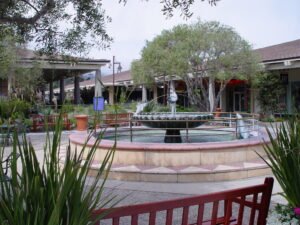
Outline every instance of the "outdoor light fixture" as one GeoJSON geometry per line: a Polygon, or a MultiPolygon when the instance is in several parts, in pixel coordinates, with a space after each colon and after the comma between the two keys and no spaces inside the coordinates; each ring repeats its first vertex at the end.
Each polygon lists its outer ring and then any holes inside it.
{"type": "Polygon", "coordinates": [[[120,62],[116,62],[115,60],[115,56],[113,56],[113,60],[112,64],[113,70],[113,99],[114,99],[113,103],[115,104],[116,100],[115,91],[115,65],[118,65],[117,69],[117,73],[120,73],[122,69],[121,64],[120,62]]]}

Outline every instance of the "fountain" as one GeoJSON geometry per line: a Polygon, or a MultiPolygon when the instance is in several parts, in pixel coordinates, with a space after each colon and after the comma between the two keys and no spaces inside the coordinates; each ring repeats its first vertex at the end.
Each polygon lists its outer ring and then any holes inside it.
{"type": "Polygon", "coordinates": [[[133,121],[139,121],[145,126],[153,128],[157,128],[166,130],[164,140],[165,143],[182,143],[182,140],[180,132],[181,129],[188,129],[197,127],[201,125],[207,121],[213,119],[213,114],[209,113],[176,113],[176,103],[178,99],[175,89],[173,80],[170,83],[170,94],[168,98],[168,101],[171,109],[171,113],[159,113],[155,112],[151,113],[144,113],[140,111],[132,117],[133,121]]]}
{"type": "MultiPolygon", "coordinates": [[[[168,101],[171,108],[170,113],[142,113],[142,109],[146,104],[142,104],[132,118],[130,125],[126,127],[108,128],[97,148],[94,161],[91,167],[91,174],[96,174],[107,152],[115,148],[114,160],[109,175],[109,179],[150,182],[193,182],[230,180],[254,177],[270,174],[270,169],[257,154],[265,156],[263,141],[268,142],[268,135],[264,130],[259,128],[256,115],[244,113],[242,118],[235,113],[228,113],[227,117],[222,116],[215,119],[211,113],[182,113],[176,112],[177,95],[174,90],[174,84],[171,82],[171,89],[168,101]],[[205,139],[208,134],[215,140],[202,140],[202,135],[205,139]],[[134,121],[140,122],[145,126],[133,126],[134,121]],[[179,132],[185,130],[187,138],[183,138],[179,132]],[[230,135],[230,139],[224,137],[230,135]]],[[[95,144],[96,138],[92,136],[86,144],[89,135],[85,132],[78,132],[70,135],[70,150],[75,153],[77,149],[86,146],[86,151],[95,144]]]]}

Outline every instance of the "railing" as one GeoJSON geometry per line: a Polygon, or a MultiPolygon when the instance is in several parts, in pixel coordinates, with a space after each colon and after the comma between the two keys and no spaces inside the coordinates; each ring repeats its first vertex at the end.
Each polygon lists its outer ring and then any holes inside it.
{"type": "MultiPolygon", "coordinates": [[[[152,128],[144,126],[139,126],[143,124],[143,120],[139,119],[132,119],[132,114],[129,114],[126,116],[123,114],[119,116],[116,114],[113,119],[110,115],[108,118],[110,118],[109,123],[101,124],[108,126],[118,126],[118,137],[129,141],[133,141],[140,137],[150,136],[154,138],[161,137],[164,130],[181,130],[181,136],[184,140],[184,142],[190,142],[193,138],[204,137],[222,136],[226,135],[234,139],[239,139],[244,138],[248,136],[254,135],[259,135],[260,132],[259,121],[258,122],[259,115],[255,114],[243,113],[239,113],[242,118],[237,118],[237,113],[227,112],[222,112],[219,116],[212,119],[196,120],[190,120],[186,119],[181,121],[181,123],[185,122],[185,126],[180,128],[173,126],[169,128],[152,128]],[[201,126],[194,128],[190,126],[191,122],[198,122],[205,123],[201,126]]],[[[163,122],[174,123],[179,121],[176,119],[162,120],[148,119],[147,122],[151,122],[158,123],[163,122]]],[[[116,135],[113,130],[112,132],[107,132],[106,137],[113,137],[116,135]]],[[[203,113],[195,112],[195,114],[201,114],[203,113]]],[[[109,120],[105,119],[104,122],[109,120]]],[[[162,136],[165,136],[164,132],[162,136]]],[[[171,134],[166,136],[172,136],[171,134]]]]}

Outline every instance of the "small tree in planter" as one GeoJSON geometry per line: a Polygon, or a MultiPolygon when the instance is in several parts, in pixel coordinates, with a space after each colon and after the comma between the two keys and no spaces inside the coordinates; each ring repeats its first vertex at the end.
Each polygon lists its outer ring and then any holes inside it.
{"type": "MultiPolygon", "coordinates": [[[[96,219],[100,219],[91,217],[93,210],[106,206],[113,199],[107,198],[104,200],[100,200],[103,190],[103,186],[108,174],[114,154],[114,150],[112,150],[106,155],[96,176],[87,186],[89,168],[93,161],[97,146],[101,139],[101,134],[94,144],[83,158],[85,147],[78,149],[76,153],[71,153],[69,148],[67,149],[66,156],[64,163],[60,166],[59,156],[62,121],[61,116],[52,137],[51,138],[48,132],[44,149],[44,159],[42,164],[39,163],[34,147],[24,139],[22,144],[18,143],[17,134],[15,134],[13,146],[11,166],[11,180],[7,182],[0,182],[0,224],[19,225],[56,225],[60,224],[69,225],[80,225],[95,224],[96,219]],[[18,153],[21,161],[17,163],[18,153]]],[[[0,166],[0,176],[4,177],[4,170],[0,166]]],[[[2,149],[0,161],[2,161],[4,147],[2,149]]]]}
{"type": "Polygon", "coordinates": [[[260,76],[258,76],[257,82],[257,86],[259,90],[257,100],[259,101],[261,109],[264,115],[268,116],[273,116],[274,112],[277,112],[282,110],[283,109],[279,108],[280,102],[280,97],[284,94],[285,90],[281,80],[280,79],[279,74],[267,73],[265,73],[260,76]]]}

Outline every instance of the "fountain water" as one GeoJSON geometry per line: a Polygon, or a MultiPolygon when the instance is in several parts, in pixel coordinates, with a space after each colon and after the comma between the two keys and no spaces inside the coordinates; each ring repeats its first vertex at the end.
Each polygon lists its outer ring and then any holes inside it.
{"type": "Polygon", "coordinates": [[[244,121],[242,116],[238,113],[236,113],[237,121],[237,136],[240,138],[245,139],[249,138],[250,135],[248,129],[247,129],[244,121]]]}

